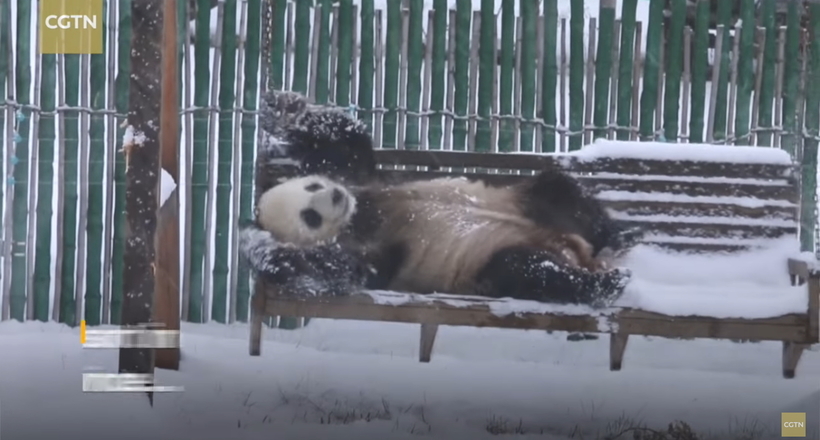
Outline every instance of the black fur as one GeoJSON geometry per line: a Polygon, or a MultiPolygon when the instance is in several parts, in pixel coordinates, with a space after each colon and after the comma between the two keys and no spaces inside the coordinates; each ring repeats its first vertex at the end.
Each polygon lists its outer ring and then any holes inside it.
{"type": "Polygon", "coordinates": [[[561,266],[554,263],[554,255],[546,251],[521,247],[510,247],[497,252],[478,274],[479,295],[494,297],[506,297],[566,304],[588,304],[594,307],[605,307],[619,297],[629,278],[629,272],[621,269],[617,269],[602,273],[592,273],[586,270],[561,266]]]}
{"type": "Polygon", "coordinates": [[[566,232],[578,234],[593,246],[593,255],[597,256],[603,249],[608,248],[617,254],[628,249],[635,245],[644,234],[641,230],[627,227],[610,217],[599,201],[585,190],[578,181],[554,166],[548,166],[532,179],[526,181],[519,186],[520,192],[519,206],[526,216],[543,226],[556,228],[566,232]]]}
{"type": "MultiPolygon", "coordinates": [[[[309,104],[301,95],[289,92],[273,92],[265,96],[260,111],[261,129],[271,135],[267,144],[262,143],[257,158],[257,194],[277,184],[277,161],[288,159],[298,162],[297,175],[322,174],[346,183],[363,184],[376,181],[376,166],[372,141],[364,125],[339,110],[309,104]]],[[[629,277],[628,270],[617,270],[596,274],[551,263],[554,257],[544,250],[516,247],[498,250],[478,275],[479,294],[497,297],[505,296],[559,303],[581,303],[596,306],[606,305],[619,296],[629,277]]],[[[519,205],[526,216],[542,226],[580,235],[592,245],[595,255],[605,249],[621,253],[635,244],[642,235],[640,231],[626,228],[610,217],[597,199],[586,193],[576,180],[558,168],[549,168],[516,188],[520,196],[519,205]]],[[[260,274],[279,284],[287,284],[307,276],[322,282],[339,285],[360,286],[364,275],[368,277],[366,288],[386,288],[395,276],[407,254],[406,243],[396,243],[368,256],[369,265],[365,264],[358,250],[342,245],[315,246],[309,249],[297,249],[276,244],[265,251],[267,264],[260,274]],[[330,266],[323,264],[327,260],[344,262],[330,266]],[[271,270],[284,263],[286,268],[271,270]]],[[[355,241],[365,238],[380,226],[381,216],[367,192],[356,190],[357,210],[350,233],[355,241]]]]}

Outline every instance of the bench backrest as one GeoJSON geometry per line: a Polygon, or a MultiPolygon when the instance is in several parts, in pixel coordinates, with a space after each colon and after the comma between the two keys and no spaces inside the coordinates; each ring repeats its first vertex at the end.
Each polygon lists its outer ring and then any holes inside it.
{"type": "Polygon", "coordinates": [[[759,154],[764,147],[734,147],[708,146],[715,148],[714,152],[690,158],[649,154],[649,158],[593,156],[562,154],[479,153],[444,151],[377,150],[377,160],[382,174],[401,179],[425,178],[458,175],[479,177],[498,183],[512,183],[550,164],[559,165],[577,178],[611,210],[616,218],[648,229],[646,242],[674,250],[702,252],[732,251],[766,246],[772,239],[790,236],[797,240],[799,189],[794,166],[775,153],[786,153],[768,148],[773,154],[759,154]],[[725,148],[735,148],[727,155],[725,148]],[[725,156],[715,155],[722,150],[725,156]]]}

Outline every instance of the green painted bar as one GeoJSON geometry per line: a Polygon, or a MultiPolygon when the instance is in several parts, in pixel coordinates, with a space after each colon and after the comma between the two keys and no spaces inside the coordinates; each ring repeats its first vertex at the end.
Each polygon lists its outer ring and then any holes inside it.
{"type": "MultiPolygon", "coordinates": [[[[546,125],[555,127],[557,123],[557,97],[556,92],[558,72],[558,66],[557,62],[558,52],[557,40],[558,24],[557,2],[544,2],[544,20],[543,53],[544,65],[542,70],[541,87],[541,99],[542,117],[546,125]]],[[[542,152],[556,152],[556,129],[543,127],[541,139],[542,143],[541,148],[542,152]]]]}
{"type": "MultiPolygon", "coordinates": [[[[759,128],[768,128],[772,126],[773,103],[776,77],[777,36],[778,34],[774,16],[775,6],[775,0],[761,0],[760,13],[761,26],[765,28],[766,36],[764,47],[762,77],[757,125],[759,128]]],[[[757,137],[757,144],[761,146],[771,146],[772,134],[767,131],[761,131],[757,137]]]]}
{"type": "MultiPolygon", "coordinates": [[[[110,316],[112,325],[119,325],[121,321],[123,294],[123,259],[125,244],[125,230],[126,226],[125,211],[125,164],[124,155],[118,152],[121,147],[109,146],[113,151],[115,190],[114,221],[114,236],[112,246],[111,300],[110,305],[111,309],[110,316]]],[[[118,42],[117,57],[118,69],[115,85],[116,90],[115,105],[117,113],[127,115],[130,89],[130,58],[132,29],[131,0],[119,0],[118,7],[119,22],[118,27],[118,42]]],[[[118,138],[122,140],[123,129],[118,129],[118,138]]]]}
{"type": "Polygon", "coordinates": [[[640,99],[640,137],[644,140],[651,140],[655,139],[654,128],[654,117],[656,108],[658,87],[658,72],[660,68],[660,52],[662,41],[662,31],[664,2],[654,0],[650,5],[645,54],[645,65],[643,73],[643,87],[640,99]]]}
{"type": "Polygon", "coordinates": [[[808,6],[811,19],[809,24],[811,39],[808,45],[808,57],[806,83],[807,91],[805,117],[806,137],[804,141],[804,146],[802,162],[802,191],[800,239],[802,251],[815,251],[814,232],[817,222],[817,201],[816,197],[817,182],[818,138],[820,134],[820,4],[814,3],[808,6]]]}
{"type": "Polygon", "coordinates": [[[37,200],[36,235],[33,293],[35,297],[34,304],[34,319],[44,322],[49,321],[51,275],[52,247],[52,227],[54,219],[52,200],[54,181],[55,124],[56,80],[56,56],[52,54],[41,54],[40,58],[41,66],[41,88],[40,105],[42,112],[38,126],[39,148],[38,179],[37,188],[38,196],[37,200]]]}
{"type": "Polygon", "coordinates": [[[494,57],[494,47],[496,43],[496,33],[495,0],[482,0],[480,12],[481,22],[479,42],[479,67],[477,113],[481,119],[476,123],[475,152],[492,152],[491,139],[491,126],[490,117],[492,109],[494,72],[496,67],[496,61],[494,57]]]}
{"type": "MultiPolygon", "coordinates": [[[[454,113],[459,117],[464,117],[468,115],[469,89],[469,73],[470,57],[472,0],[456,0],[455,44],[454,53],[455,62],[453,78],[455,88],[454,93],[454,113]]],[[[452,150],[466,150],[468,130],[467,120],[462,119],[454,119],[452,126],[452,150]]]]}
{"type": "Polygon", "coordinates": [[[682,73],[683,51],[683,32],[686,15],[686,0],[671,0],[672,10],[670,25],[667,35],[666,51],[667,55],[665,96],[664,97],[664,136],[667,142],[676,142],[679,134],[679,121],[680,93],[682,73]]]}
{"type": "MultiPolygon", "coordinates": [[[[270,30],[271,34],[270,63],[271,63],[269,75],[270,83],[270,89],[275,90],[279,90],[285,88],[284,79],[284,67],[286,36],[287,0],[267,0],[273,2],[273,24],[270,30]]],[[[296,2],[311,4],[311,0],[296,2]]],[[[308,33],[310,28],[309,23],[306,28],[308,33]]],[[[261,8],[259,12],[261,15],[261,8]]]]}
{"type": "Polygon", "coordinates": [[[230,288],[228,276],[228,270],[231,260],[229,249],[229,233],[232,228],[231,216],[232,162],[239,159],[234,157],[233,132],[233,110],[235,99],[235,89],[237,38],[236,20],[237,10],[237,0],[226,0],[224,5],[221,47],[222,55],[219,74],[219,118],[217,146],[218,150],[218,161],[216,165],[216,200],[213,280],[213,299],[211,303],[211,320],[222,323],[227,323],[227,293],[230,288]]]}
{"type": "MultiPolygon", "coordinates": [[[[87,251],[85,306],[84,318],[88,325],[98,325],[102,323],[102,283],[109,280],[103,273],[101,258],[104,248],[104,224],[108,221],[104,217],[105,160],[104,160],[106,147],[105,138],[105,116],[101,114],[91,114],[89,132],[90,139],[89,154],[87,233],[87,251]]],[[[90,102],[93,110],[103,110],[106,106],[106,66],[107,32],[103,32],[103,54],[91,54],[90,59],[90,102]]],[[[112,24],[104,21],[103,30],[112,24]]],[[[107,13],[103,12],[103,17],[107,17],[107,13]]]]}
{"type": "Polygon", "coordinates": [[[696,19],[691,54],[692,58],[691,63],[692,76],[690,93],[691,99],[691,114],[689,131],[690,142],[695,143],[703,142],[704,124],[704,116],[706,112],[706,82],[708,71],[709,32],[710,6],[708,0],[698,0],[696,12],[696,19]]]}
{"type": "Polygon", "coordinates": [[[439,113],[444,109],[445,97],[446,65],[447,53],[446,49],[447,33],[447,19],[448,15],[447,0],[434,0],[434,11],[433,36],[431,60],[431,77],[430,110],[435,113],[429,117],[428,132],[428,149],[441,149],[442,137],[442,126],[443,116],[439,113]]]}
{"type": "MultiPolygon", "coordinates": [[[[30,250],[26,247],[28,240],[28,186],[31,137],[29,121],[30,111],[18,109],[17,114],[16,144],[15,157],[17,162],[13,171],[13,184],[14,196],[12,212],[13,219],[12,223],[13,231],[11,239],[13,243],[11,260],[12,264],[10,302],[10,317],[19,321],[25,321],[26,289],[27,265],[27,255],[30,250]]],[[[31,53],[30,41],[31,23],[31,2],[17,2],[16,56],[15,65],[16,71],[15,98],[20,105],[30,105],[31,65],[30,57],[31,53]]]]}
{"type": "Polygon", "coordinates": [[[335,101],[337,105],[345,107],[350,106],[350,101],[351,71],[353,59],[353,38],[355,30],[352,28],[353,20],[353,0],[340,0],[339,4],[338,37],[338,52],[336,74],[336,92],[335,101]]]}
{"type": "Polygon", "coordinates": [[[583,138],[582,132],[584,121],[584,93],[583,89],[585,80],[584,73],[584,23],[585,13],[583,0],[571,0],[570,35],[569,85],[569,130],[575,134],[569,136],[569,151],[581,149],[583,138]]]}
{"type": "Polygon", "coordinates": [[[202,109],[195,112],[193,118],[193,147],[191,168],[192,172],[191,183],[191,217],[190,221],[191,233],[189,272],[189,312],[188,321],[198,323],[204,321],[203,298],[203,279],[208,268],[204,268],[204,254],[209,240],[205,234],[205,219],[208,212],[206,208],[206,197],[209,183],[208,158],[209,117],[206,109],[209,105],[211,67],[210,62],[210,38],[209,34],[210,12],[210,0],[198,0],[196,23],[196,32],[194,48],[194,106],[202,109]]]}
{"type": "Polygon", "coordinates": [[[733,47],[732,38],[730,34],[731,26],[731,10],[732,2],[720,1],[717,7],[717,24],[725,26],[724,27],[718,83],[717,97],[715,103],[715,115],[713,137],[715,141],[725,140],[727,135],[727,101],[728,83],[730,72],[730,59],[733,47]]]}
{"type": "MultiPolygon", "coordinates": [[[[499,106],[501,115],[513,115],[513,88],[515,72],[515,51],[516,47],[515,34],[516,18],[514,0],[502,0],[500,57],[499,82],[499,106]]],[[[499,122],[499,139],[497,148],[499,152],[508,152],[514,150],[514,124],[512,120],[504,118],[499,122]]]]}
{"type": "MultiPolygon", "coordinates": [[[[65,115],[65,149],[63,153],[64,173],[63,216],[63,257],[61,263],[62,271],[59,321],[73,326],[76,322],[76,306],[75,297],[78,293],[76,292],[75,275],[77,236],[78,191],[79,129],[79,111],[67,111],[65,115]]],[[[80,56],[75,54],[65,55],[64,71],[66,88],[65,93],[65,102],[67,107],[77,107],[79,103],[80,56]]]]}
{"type": "MultiPolygon", "coordinates": [[[[406,86],[406,100],[408,112],[418,112],[422,109],[420,103],[422,90],[422,64],[424,60],[424,41],[423,30],[424,2],[412,1],[409,4],[408,31],[408,46],[406,86]]],[[[420,144],[419,117],[408,114],[406,118],[405,149],[418,149],[420,144]]]]}
{"type": "Polygon", "coordinates": [[[395,0],[387,3],[387,16],[384,70],[383,105],[384,109],[381,148],[396,148],[397,114],[396,109],[398,105],[398,84],[400,53],[401,49],[402,15],[401,11],[402,7],[400,0],[395,0]]]}
{"type": "MultiPolygon", "coordinates": [[[[313,0],[302,0],[295,3],[294,34],[294,54],[293,59],[292,90],[298,92],[305,94],[308,92],[308,82],[311,30],[312,25],[311,8],[313,4],[313,0]]],[[[274,58],[272,53],[271,58],[274,58]]]]}
{"type": "MultiPolygon", "coordinates": [[[[638,121],[631,121],[633,81],[632,77],[633,73],[634,44],[637,0],[623,0],[621,19],[620,54],[618,70],[617,126],[622,127],[630,127],[638,121]]],[[[625,129],[618,129],[617,134],[617,140],[630,140],[630,131],[625,129]]]]}
{"type": "Polygon", "coordinates": [[[783,98],[782,117],[784,133],[781,143],[782,148],[795,158],[799,141],[799,129],[797,115],[798,102],[803,101],[799,95],[799,85],[801,65],[800,44],[801,20],[798,2],[790,2],[788,8],[785,48],[784,70],[783,81],[783,98]]]}
{"type": "Polygon", "coordinates": [[[318,0],[317,3],[321,5],[321,26],[320,26],[316,67],[315,102],[320,104],[324,104],[328,102],[329,84],[328,85],[329,73],[330,46],[331,42],[330,31],[331,26],[330,19],[330,14],[332,7],[332,0],[318,0]]]}
{"type": "MultiPolygon", "coordinates": [[[[737,67],[737,76],[736,107],[734,131],[736,138],[735,145],[749,145],[749,139],[744,137],[749,135],[752,94],[754,86],[754,71],[753,67],[755,36],[755,7],[754,2],[741,2],[740,9],[740,18],[743,24],[740,31],[739,52],[737,67]]],[[[794,72],[785,71],[785,78],[799,74],[796,68],[794,72]]]]}
{"type": "MultiPolygon", "coordinates": [[[[5,91],[10,66],[9,59],[9,52],[11,44],[11,22],[10,1],[0,2],[0,90],[5,91]]],[[[4,135],[0,137],[0,143],[3,147],[3,151],[9,148],[8,141],[4,135]]],[[[0,111],[0,127],[2,127],[6,118],[6,111],[0,111]]],[[[3,199],[6,195],[3,189],[0,193],[0,206],[4,207],[3,199]]],[[[0,217],[0,231],[4,230],[5,215],[0,217]]],[[[3,179],[4,181],[0,188],[4,189],[4,186],[9,184],[7,177],[4,173],[3,179]]],[[[2,161],[7,160],[3,154],[2,161]]]]}
{"type": "Polygon", "coordinates": [[[594,108],[593,123],[596,128],[593,138],[605,138],[607,132],[606,128],[609,120],[609,97],[610,77],[612,61],[612,53],[611,42],[617,37],[614,33],[614,27],[616,0],[601,0],[599,10],[597,50],[595,58],[594,108]]]}
{"type": "MultiPolygon", "coordinates": [[[[536,4],[529,0],[521,0],[519,4],[522,26],[521,60],[520,64],[521,92],[521,118],[531,120],[535,115],[535,79],[537,52],[537,20],[539,16],[536,4]]],[[[533,151],[534,147],[533,140],[533,124],[528,122],[522,122],[520,126],[520,151],[533,151]]]]}
{"type": "MultiPolygon", "coordinates": [[[[261,0],[249,0],[248,5],[247,36],[245,46],[246,55],[244,70],[243,99],[243,108],[247,111],[241,115],[242,138],[241,145],[242,161],[240,165],[240,176],[239,220],[244,224],[253,220],[254,158],[256,143],[256,129],[255,116],[247,112],[257,110],[260,59],[261,11],[262,5],[261,0]]],[[[248,322],[250,306],[251,288],[250,270],[245,260],[240,257],[239,262],[237,280],[237,322],[248,322]]]]}
{"type": "Polygon", "coordinates": [[[359,67],[358,76],[359,80],[357,106],[358,108],[358,118],[366,124],[369,130],[373,130],[373,114],[372,110],[373,106],[374,80],[375,69],[374,64],[374,24],[375,24],[373,0],[361,0],[360,18],[361,28],[359,43],[361,50],[359,61],[359,67]]]}

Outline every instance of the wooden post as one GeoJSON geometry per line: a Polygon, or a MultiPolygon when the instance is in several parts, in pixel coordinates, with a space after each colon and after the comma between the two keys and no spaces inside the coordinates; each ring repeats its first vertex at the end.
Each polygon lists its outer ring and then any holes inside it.
{"type": "MultiPolygon", "coordinates": [[[[179,208],[178,189],[176,189],[159,209],[155,247],[156,252],[154,290],[154,320],[163,324],[166,330],[180,330],[179,289],[179,208]]],[[[173,178],[174,182],[178,182],[178,146],[179,134],[177,37],[176,0],[164,0],[162,48],[162,98],[160,110],[160,166],[173,178]]],[[[156,368],[179,370],[179,348],[167,348],[156,350],[156,368]]]]}
{"type": "MultiPolygon", "coordinates": [[[[126,190],[125,196],[126,240],[123,258],[123,299],[121,325],[126,326],[144,325],[152,321],[154,289],[154,238],[156,227],[159,177],[159,134],[161,90],[160,83],[161,74],[162,0],[134,0],[132,4],[133,35],[132,46],[131,59],[132,70],[129,82],[129,97],[128,126],[122,150],[125,156],[126,190]]],[[[119,373],[154,374],[154,349],[124,348],[119,351],[119,373]]],[[[153,405],[153,393],[148,392],[149,402],[153,405]]]]}

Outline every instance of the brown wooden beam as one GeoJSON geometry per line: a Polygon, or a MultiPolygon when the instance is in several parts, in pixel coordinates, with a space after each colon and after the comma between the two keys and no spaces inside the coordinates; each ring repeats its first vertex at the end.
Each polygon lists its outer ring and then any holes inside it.
{"type": "MultiPolygon", "coordinates": [[[[163,323],[165,329],[180,330],[179,281],[179,205],[178,190],[174,191],[160,209],[158,218],[156,242],[156,267],[154,313],[155,321],[163,323]]],[[[179,108],[177,41],[177,19],[176,0],[164,0],[163,4],[162,87],[160,134],[160,166],[178,183],[178,173],[179,108]]],[[[179,370],[180,348],[156,349],[156,368],[179,370]]]]}

